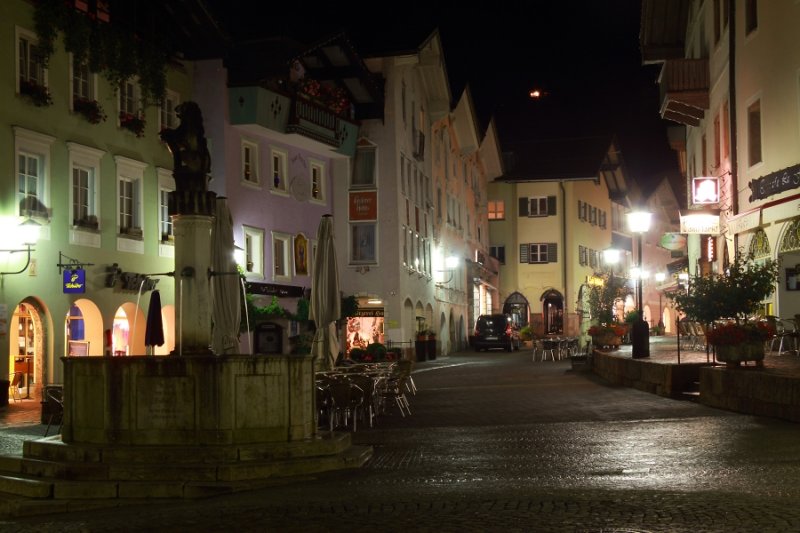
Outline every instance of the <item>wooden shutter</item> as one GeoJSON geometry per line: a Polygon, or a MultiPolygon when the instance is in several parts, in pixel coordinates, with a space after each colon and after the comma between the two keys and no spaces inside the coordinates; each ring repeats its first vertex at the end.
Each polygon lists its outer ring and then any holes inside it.
{"type": "Polygon", "coordinates": [[[547,243],[547,263],[553,263],[557,262],[557,243],[547,243]]]}
{"type": "Polygon", "coordinates": [[[547,215],[549,216],[553,216],[557,214],[556,200],[556,196],[548,196],[547,199],[547,215]]]}
{"type": "Polygon", "coordinates": [[[529,214],[529,200],[526,196],[525,198],[519,198],[519,217],[527,217],[529,214]]]}
{"type": "Polygon", "coordinates": [[[520,258],[520,263],[528,263],[529,261],[529,245],[527,244],[520,244],[519,250],[520,258]]]}
{"type": "Polygon", "coordinates": [[[578,200],[578,216],[579,220],[582,220],[581,211],[583,202],[580,200],[578,200]]]}

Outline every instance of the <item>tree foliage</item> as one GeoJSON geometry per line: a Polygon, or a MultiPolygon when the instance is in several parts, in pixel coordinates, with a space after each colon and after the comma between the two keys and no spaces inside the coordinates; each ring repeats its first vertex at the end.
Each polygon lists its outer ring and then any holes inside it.
{"type": "Polygon", "coordinates": [[[747,321],[748,317],[756,313],[764,300],[774,292],[779,273],[779,263],[771,259],[757,261],[751,253],[745,255],[740,252],[736,256],[728,271],[722,274],[714,273],[708,276],[695,276],[690,279],[687,292],[670,294],[674,307],[685,315],[690,320],[708,324],[720,319],[732,319],[738,323],[747,321]]]}
{"type": "Polygon", "coordinates": [[[614,310],[618,302],[624,301],[627,296],[631,294],[631,291],[627,284],[627,279],[619,276],[615,276],[612,272],[605,272],[601,273],[596,273],[595,277],[602,280],[602,284],[591,285],[589,291],[588,299],[590,312],[592,320],[598,324],[611,324],[615,322],[614,310]]]}

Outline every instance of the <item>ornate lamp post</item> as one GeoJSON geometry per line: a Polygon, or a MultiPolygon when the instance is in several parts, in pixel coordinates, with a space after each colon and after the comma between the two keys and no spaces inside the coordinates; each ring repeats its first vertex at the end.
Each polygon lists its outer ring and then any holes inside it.
{"type": "MultiPolygon", "coordinates": [[[[644,321],[643,312],[643,299],[642,290],[643,280],[641,274],[638,279],[637,290],[637,304],[638,318],[634,323],[632,329],[632,358],[642,358],[649,357],[650,353],[649,346],[649,331],[647,322],[644,321]]],[[[644,211],[636,211],[627,214],[628,226],[630,231],[637,234],[637,265],[641,273],[642,267],[642,235],[649,230],[652,214],[644,211]]]]}

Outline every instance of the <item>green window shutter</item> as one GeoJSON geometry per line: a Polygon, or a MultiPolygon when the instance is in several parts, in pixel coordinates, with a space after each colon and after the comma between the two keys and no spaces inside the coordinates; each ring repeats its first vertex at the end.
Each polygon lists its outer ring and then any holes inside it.
{"type": "Polygon", "coordinates": [[[519,198],[519,217],[527,217],[529,214],[529,200],[526,196],[525,198],[519,198]]]}
{"type": "Polygon", "coordinates": [[[528,263],[529,261],[529,245],[527,244],[520,244],[519,251],[520,259],[520,263],[528,263]]]}
{"type": "Polygon", "coordinates": [[[582,220],[581,214],[581,210],[583,202],[580,200],[578,200],[578,219],[581,220],[582,220]]]}
{"type": "Polygon", "coordinates": [[[553,263],[557,262],[557,243],[548,243],[547,248],[547,263],[553,263]]]}
{"type": "Polygon", "coordinates": [[[556,196],[548,196],[547,199],[547,212],[548,216],[553,216],[557,214],[556,200],[556,196]]]}

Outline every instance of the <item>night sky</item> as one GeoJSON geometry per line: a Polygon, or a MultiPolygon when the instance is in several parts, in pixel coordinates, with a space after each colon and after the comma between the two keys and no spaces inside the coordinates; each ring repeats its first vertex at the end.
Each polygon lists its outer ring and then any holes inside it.
{"type": "MultiPolygon", "coordinates": [[[[677,173],[677,158],[667,143],[666,128],[670,123],[659,117],[658,66],[642,66],[639,42],[641,0],[610,0],[602,2],[559,2],[535,0],[525,2],[489,2],[477,6],[464,2],[350,2],[291,6],[271,4],[269,18],[255,17],[248,10],[236,9],[220,15],[233,38],[241,38],[280,33],[314,39],[339,30],[346,30],[358,49],[379,50],[410,41],[416,45],[436,27],[440,30],[454,98],[458,98],[467,82],[475,99],[479,119],[483,124],[493,115],[503,140],[575,137],[616,133],[630,174],[645,187],[668,173],[677,173]],[[534,87],[546,92],[543,98],[534,101],[527,95],[534,87]]],[[[233,0],[206,0],[217,11],[244,3],[233,0]]]]}

